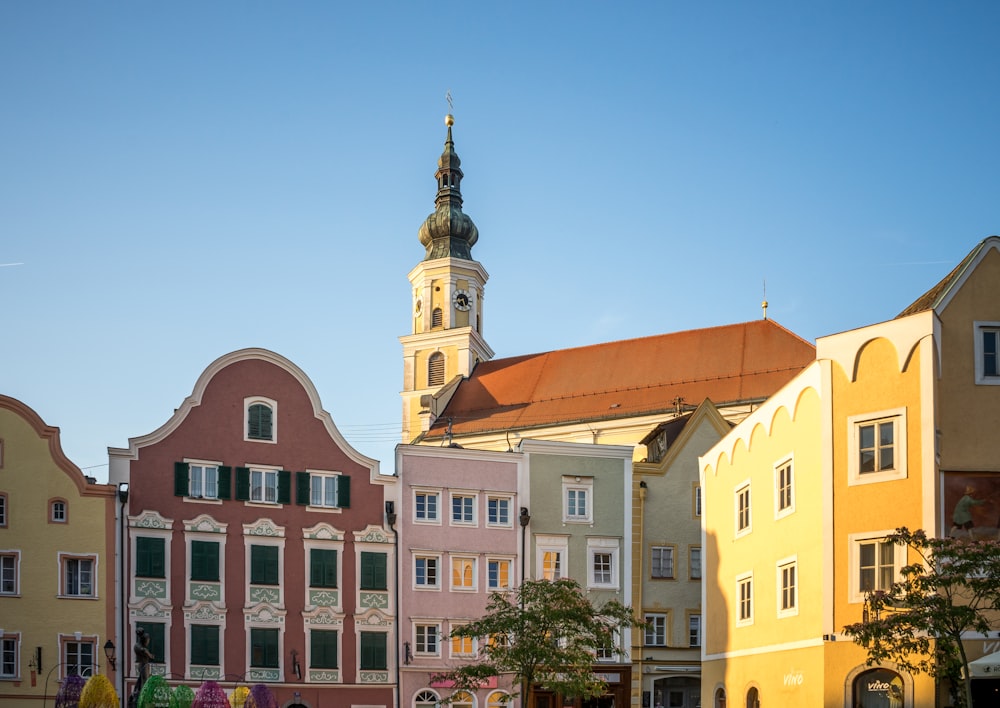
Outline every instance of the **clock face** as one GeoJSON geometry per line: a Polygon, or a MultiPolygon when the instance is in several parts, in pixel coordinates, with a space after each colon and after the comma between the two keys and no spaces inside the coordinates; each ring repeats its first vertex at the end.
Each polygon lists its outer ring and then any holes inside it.
{"type": "Polygon", "coordinates": [[[456,309],[463,311],[468,311],[471,307],[471,299],[469,293],[464,290],[457,290],[454,295],[453,299],[456,309]]]}

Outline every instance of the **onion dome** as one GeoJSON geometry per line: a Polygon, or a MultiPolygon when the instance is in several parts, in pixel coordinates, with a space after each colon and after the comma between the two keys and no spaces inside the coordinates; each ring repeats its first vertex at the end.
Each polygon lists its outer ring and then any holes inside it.
{"type": "Polygon", "coordinates": [[[418,231],[419,240],[426,249],[425,260],[451,257],[472,261],[471,249],[478,239],[478,230],[471,218],[462,211],[462,198],[460,188],[463,173],[460,167],[461,162],[455,150],[452,135],[453,116],[446,115],[447,135],[443,152],[438,161],[438,168],[435,174],[438,186],[435,202],[436,209],[423,223],[418,231]]]}

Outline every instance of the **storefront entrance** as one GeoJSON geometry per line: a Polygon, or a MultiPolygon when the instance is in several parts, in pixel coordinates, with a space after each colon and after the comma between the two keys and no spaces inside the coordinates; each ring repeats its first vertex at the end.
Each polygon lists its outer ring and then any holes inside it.
{"type": "Polygon", "coordinates": [[[684,676],[658,679],[653,683],[653,698],[654,708],[700,708],[700,678],[684,676]]]}
{"type": "Polygon", "coordinates": [[[854,679],[853,688],[853,708],[903,708],[904,685],[902,677],[897,673],[888,669],[876,668],[861,673],[854,679]]]}

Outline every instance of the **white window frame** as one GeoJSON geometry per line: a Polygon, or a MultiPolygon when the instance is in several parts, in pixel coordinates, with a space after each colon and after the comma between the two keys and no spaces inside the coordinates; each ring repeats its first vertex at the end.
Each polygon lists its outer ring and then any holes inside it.
{"type": "MultiPolygon", "coordinates": [[[[848,557],[849,563],[849,602],[862,604],[865,600],[865,592],[861,585],[861,566],[861,546],[865,544],[884,542],[887,537],[896,532],[892,528],[879,531],[848,535],[849,551],[848,557]]],[[[893,553],[893,581],[899,581],[901,568],[906,564],[906,547],[897,544],[893,553]]],[[[876,556],[875,575],[876,585],[872,590],[888,589],[879,587],[878,580],[878,548],[876,545],[876,556]]]]}
{"type": "Polygon", "coordinates": [[[56,523],[63,524],[68,523],[68,502],[60,498],[52,499],[49,504],[49,519],[51,523],[56,523]]]}
{"type": "MultiPolygon", "coordinates": [[[[449,653],[452,658],[474,658],[478,652],[478,644],[475,637],[458,637],[448,636],[449,653]],[[455,641],[459,641],[463,644],[459,651],[455,650],[455,641]],[[465,651],[465,645],[467,641],[470,648],[469,651],[465,651]]],[[[462,626],[464,623],[451,622],[451,626],[452,630],[462,626]]]]}
{"type": "Polygon", "coordinates": [[[907,443],[906,438],[907,424],[906,407],[892,409],[851,416],[847,418],[848,430],[848,486],[898,480],[907,478],[907,443]],[[860,427],[890,421],[894,424],[894,468],[862,473],[860,469],[860,427]]]}
{"type": "Polygon", "coordinates": [[[9,597],[20,596],[20,550],[14,549],[5,550],[0,550],[0,595],[9,597]],[[5,591],[4,586],[8,579],[9,574],[13,586],[11,591],[5,591]]]}
{"type": "Polygon", "coordinates": [[[341,509],[339,495],[339,488],[341,473],[334,471],[306,470],[309,475],[309,507],[313,509],[341,509]],[[321,491],[321,503],[316,504],[314,500],[314,484],[320,480],[323,488],[321,491]],[[332,504],[328,504],[325,499],[326,485],[332,483],[334,500],[332,504]]]}
{"type": "Polygon", "coordinates": [[[99,585],[98,564],[98,556],[91,554],[78,554],[59,552],[58,556],[59,568],[59,587],[57,597],[71,599],[95,599],[99,598],[98,589],[99,585]],[[91,564],[89,568],[91,593],[67,593],[66,589],[68,566],[72,562],[87,562],[91,564]]]}
{"type": "Polygon", "coordinates": [[[415,524],[426,524],[441,525],[441,492],[437,490],[414,489],[413,492],[413,519],[415,524]],[[418,506],[418,497],[425,497],[425,504],[424,517],[419,517],[418,506]],[[427,509],[426,500],[433,497],[435,506],[433,516],[427,515],[427,509]]]}
{"type": "Polygon", "coordinates": [[[696,612],[688,612],[688,646],[692,648],[702,647],[703,636],[702,618],[700,613],[696,612]]]}
{"type": "Polygon", "coordinates": [[[415,620],[413,624],[413,640],[414,655],[426,657],[431,656],[440,656],[441,652],[441,623],[433,621],[415,620]]]}
{"type": "Polygon", "coordinates": [[[789,455],[774,465],[774,485],[775,495],[774,499],[775,519],[780,519],[795,512],[795,477],[793,456],[789,455]],[[786,486],[787,488],[788,503],[783,508],[782,504],[786,486]],[[787,469],[787,484],[783,486],[782,472],[787,469]]]}
{"type": "Polygon", "coordinates": [[[488,557],[486,560],[487,566],[487,589],[490,591],[507,591],[513,589],[515,580],[514,575],[514,566],[513,559],[509,558],[488,557]],[[497,575],[498,584],[493,585],[490,576],[490,566],[495,563],[500,564],[506,564],[507,568],[507,582],[505,585],[499,583],[500,576],[499,571],[497,575]]]}
{"type": "Polygon", "coordinates": [[[689,546],[688,567],[689,580],[701,580],[703,575],[703,558],[701,546],[689,546]],[[693,569],[697,566],[697,574],[696,576],[693,569]],[[695,558],[697,555],[697,563],[695,563],[695,558]]]}
{"type": "MultiPolygon", "coordinates": [[[[975,385],[1000,385],[1000,374],[987,376],[984,372],[985,362],[985,334],[988,332],[996,335],[1000,348],[1000,321],[975,321],[973,325],[974,333],[974,367],[975,385]]],[[[1000,372],[1000,360],[997,364],[998,372],[1000,372]]],[[[997,358],[1000,359],[1000,353],[997,358]]]]}
{"type": "Polygon", "coordinates": [[[478,589],[478,558],[475,556],[455,555],[451,555],[449,565],[449,579],[451,592],[476,592],[478,589]],[[464,566],[462,575],[463,583],[456,585],[455,580],[455,563],[467,563],[471,565],[471,585],[464,585],[464,566]]]}
{"type": "Polygon", "coordinates": [[[646,613],[644,618],[647,625],[644,630],[643,643],[645,647],[664,647],[668,646],[668,613],[646,613]]]}
{"type": "Polygon", "coordinates": [[[487,495],[487,526],[495,528],[511,528],[513,525],[513,504],[511,496],[493,495],[487,495]],[[491,504],[495,502],[497,504],[498,516],[497,521],[491,520],[491,504]],[[507,519],[505,522],[500,520],[500,509],[505,503],[507,519]]]}
{"type": "Polygon", "coordinates": [[[672,544],[659,544],[650,547],[650,559],[649,563],[650,573],[650,578],[657,580],[673,580],[677,578],[677,557],[676,546],[672,544]],[[662,557],[665,553],[669,558],[669,574],[663,574],[663,561],[662,557]],[[660,574],[656,574],[654,570],[658,564],[660,567],[660,574]],[[659,551],[661,557],[659,563],[655,562],[659,551]]]}
{"type": "Polygon", "coordinates": [[[738,627],[748,626],[754,624],[754,577],[753,572],[747,572],[737,576],[735,583],[735,609],[734,616],[738,627]],[[744,604],[746,604],[746,611],[744,614],[744,604]],[[746,595],[744,595],[744,588],[746,588],[746,595]]]}
{"type": "Polygon", "coordinates": [[[243,408],[243,440],[249,442],[271,444],[276,444],[278,440],[278,403],[276,400],[260,396],[244,397],[243,408]],[[269,406],[272,412],[271,431],[271,439],[253,438],[249,437],[249,408],[255,404],[263,404],[269,406]]]}
{"type": "Polygon", "coordinates": [[[594,494],[594,477],[564,476],[562,482],[562,510],[564,523],[593,524],[594,494]],[[575,498],[574,506],[578,506],[580,493],[584,494],[585,514],[575,513],[571,516],[569,500],[571,493],[575,498]]]}
{"type": "Polygon", "coordinates": [[[620,585],[620,575],[619,550],[620,544],[618,539],[608,538],[587,538],[588,557],[588,588],[618,589],[620,585]],[[609,556],[611,581],[598,580],[596,572],[596,564],[598,556],[609,556]]]}
{"type": "Polygon", "coordinates": [[[595,648],[595,658],[596,662],[603,663],[612,662],[618,660],[619,640],[619,632],[612,629],[612,638],[610,643],[605,646],[595,648]]]}
{"type": "MultiPolygon", "coordinates": [[[[428,553],[415,553],[413,556],[413,589],[418,590],[440,590],[441,586],[441,576],[442,566],[440,554],[428,553]],[[434,567],[434,583],[418,583],[418,577],[417,566],[419,560],[428,561],[433,561],[434,567]]],[[[427,578],[427,568],[425,564],[424,578],[427,578]]]]}
{"type": "Polygon", "coordinates": [[[219,468],[222,464],[216,461],[209,461],[185,459],[184,461],[188,466],[188,498],[196,499],[219,500],[218,492],[219,468]],[[209,485],[206,484],[207,472],[210,469],[214,470],[214,485],[215,491],[214,495],[208,495],[205,488],[209,485]],[[201,488],[201,493],[195,494],[195,468],[200,468],[202,471],[202,477],[200,481],[201,488]]]}
{"type": "Polygon", "coordinates": [[[752,499],[751,481],[748,479],[737,485],[734,491],[734,536],[737,538],[751,533],[753,528],[752,499]],[[746,526],[741,528],[743,505],[743,499],[744,493],[746,498],[746,526]]]}
{"type": "Polygon", "coordinates": [[[438,708],[440,701],[440,697],[438,693],[432,689],[426,688],[422,688],[414,695],[413,702],[413,708],[438,708]],[[432,700],[427,700],[432,697],[432,700]]]}
{"type": "Polygon", "coordinates": [[[535,552],[536,564],[536,579],[546,579],[545,568],[545,553],[558,553],[559,569],[558,575],[551,579],[570,577],[568,563],[568,536],[544,535],[539,534],[536,538],[536,548],[535,552]]]}
{"type": "Polygon", "coordinates": [[[16,680],[20,678],[20,648],[21,638],[19,632],[5,632],[0,635],[0,680],[16,680]]]}
{"type": "Polygon", "coordinates": [[[250,496],[249,503],[254,504],[260,504],[280,506],[278,501],[279,485],[279,473],[283,468],[263,465],[248,466],[250,487],[250,496]],[[266,499],[268,486],[267,479],[273,475],[274,500],[270,500],[266,499]],[[260,473],[262,482],[259,487],[260,491],[260,498],[255,498],[254,475],[260,473]]]}
{"type": "Polygon", "coordinates": [[[449,520],[451,526],[474,527],[478,526],[478,496],[476,493],[464,492],[452,492],[449,498],[449,520]],[[455,501],[462,499],[461,519],[456,520],[455,515],[455,501]],[[469,500],[468,505],[471,516],[471,520],[466,520],[465,516],[467,509],[465,500],[469,500]]]}
{"type": "Polygon", "coordinates": [[[68,671],[70,664],[68,660],[70,646],[76,646],[78,651],[84,646],[90,646],[92,664],[78,664],[82,670],[78,675],[85,678],[92,676],[98,667],[98,645],[96,636],[90,635],[83,635],[78,639],[73,635],[61,634],[60,639],[60,657],[62,662],[59,672],[63,678],[68,675],[68,671]]]}
{"type": "Polygon", "coordinates": [[[777,561],[776,566],[776,611],[779,618],[794,616],[799,614],[800,583],[801,577],[798,569],[797,556],[793,555],[777,561]],[[791,595],[791,604],[785,607],[785,596],[790,589],[791,595]],[[790,588],[788,584],[789,572],[792,576],[790,588]]]}

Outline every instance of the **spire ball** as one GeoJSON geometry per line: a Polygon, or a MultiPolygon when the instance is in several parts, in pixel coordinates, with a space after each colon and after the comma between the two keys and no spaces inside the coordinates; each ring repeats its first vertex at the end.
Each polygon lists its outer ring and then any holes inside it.
{"type": "Polygon", "coordinates": [[[446,126],[450,127],[453,126],[454,122],[454,118],[452,114],[447,114],[445,117],[445,122],[446,126]]]}

